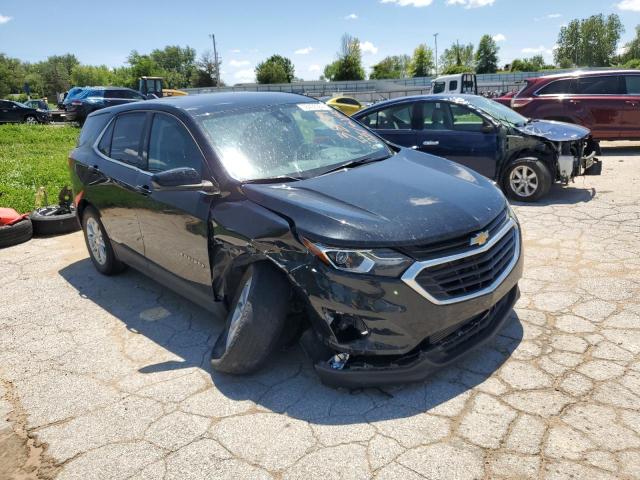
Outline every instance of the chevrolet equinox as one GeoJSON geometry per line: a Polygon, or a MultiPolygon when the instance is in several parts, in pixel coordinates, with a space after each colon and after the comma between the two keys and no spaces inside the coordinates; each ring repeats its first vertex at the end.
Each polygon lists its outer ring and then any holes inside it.
{"type": "Polygon", "coordinates": [[[213,346],[211,362],[214,369],[239,375],[257,370],[278,345],[298,339],[311,358],[322,381],[333,386],[361,387],[419,380],[493,337],[506,321],[519,295],[517,283],[522,274],[521,236],[519,222],[499,189],[489,180],[467,168],[438,157],[388,143],[343,114],[309,97],[279,93],[222,93],[146,101],[109,108],[90,114],[69,160],[75,200],[90,256],[97,271],[109,276],[130,265],[203,306],[223,301],[228,310],[225,327],[213,346]]]}

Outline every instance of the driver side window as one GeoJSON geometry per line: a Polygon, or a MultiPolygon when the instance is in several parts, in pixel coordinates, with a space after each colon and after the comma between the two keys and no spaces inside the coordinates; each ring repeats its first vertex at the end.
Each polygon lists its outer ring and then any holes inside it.
{"type": "Polygon", "coordinates": [[[190,167],[202,174],[203,155],[194,140],[186,129],[179,121],[172,117],[164,114],[154,114],[149,141],[148,168],[149,172],[160,172],[182,167],[190,167]]]}

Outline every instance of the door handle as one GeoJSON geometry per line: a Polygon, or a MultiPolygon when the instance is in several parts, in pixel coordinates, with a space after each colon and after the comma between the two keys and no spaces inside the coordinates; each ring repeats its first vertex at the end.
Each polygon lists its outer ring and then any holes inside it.
{"type": "Polygon", "coordinates": [[[437,146],[439,145],[439,141],[423,141],[422,144],[424,146],[437,146]]]}
{"type": "Polygon", "coordinates": [[[146,185],[137,185],[139,186],[135,186],[134,189],[136,192],[137,193],[144,195],[150,195],[152,192],[150,188],[146,185]]]}
{"type": "Polygon", "coordinates": [[[567,101],[572,104],[577,104],[582,103],[579,100],[571,99],[567,101]]]}

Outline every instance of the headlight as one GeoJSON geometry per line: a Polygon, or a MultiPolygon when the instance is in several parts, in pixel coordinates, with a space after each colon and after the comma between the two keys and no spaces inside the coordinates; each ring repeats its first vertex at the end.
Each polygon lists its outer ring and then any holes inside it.
{"type": "Polygon", "coordinates": [[[391,249],[379,249],[363,250],[334,248],[314,243],[304,238],[303,243],[309,251],[318,257],[324,263],[338,270],[354,273],[378,275],[392,277],[398,277],[414,262],[411,259],[391,249]]]}
{"type": "Polygon", "coordinates": [[[508,215],[511,219],[515,221],[517,225],[519,225],[519,221],[515,212],[513,209],[513,207],[507,202],[508,215]]]}

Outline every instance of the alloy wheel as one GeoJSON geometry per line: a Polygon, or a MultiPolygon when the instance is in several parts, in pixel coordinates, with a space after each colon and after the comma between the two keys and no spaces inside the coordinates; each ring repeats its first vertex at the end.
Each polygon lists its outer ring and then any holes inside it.
{"type": "Polygon", "coordinates": [[[525,165],[519,165],[511,171],[509,180],[512,191],[521,197],[529,197],[535,194],[539,187],[539,177],[533,169],[525,165]]]}
{"type": "Polygon", "coordinates": [[[101,265],[105,265],[107,260],[106,244],[99,225],[97,221],[92,216],[87,220],[86,229],[87,239],[91,253],[96,262],[101,265]]]}
{"type": "Polygon", "coordinates": [[[247,305],[251,285],[253,277],[251,275],[245,283],[239,296],[233,311],[226,340],[226,346],[229,347],[235,335],[239,325],[239,321],[247,305]]]}

